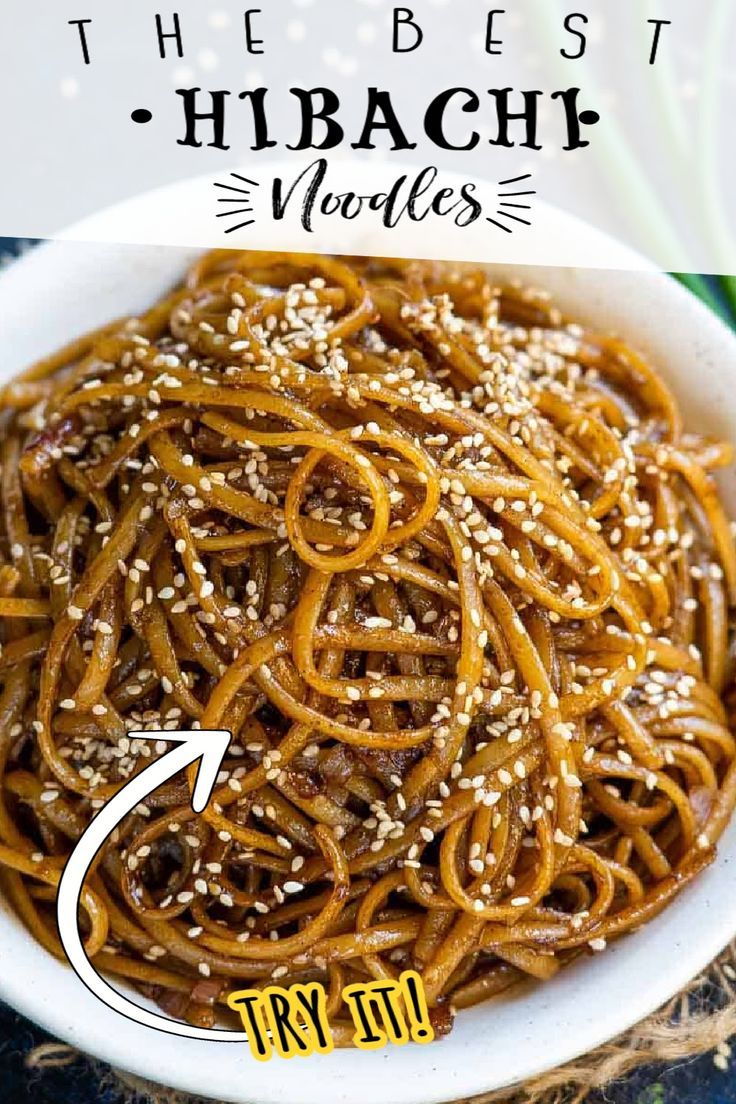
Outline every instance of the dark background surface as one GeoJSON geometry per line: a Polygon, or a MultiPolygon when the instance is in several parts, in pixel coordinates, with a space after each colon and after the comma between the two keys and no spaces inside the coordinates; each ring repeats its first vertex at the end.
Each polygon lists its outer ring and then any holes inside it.
{"type": "MultiPolygon", "coordinates": [[[[36,1104],[120,1104],[130,1098],[130,1092],[116,1086],[114,1078],[105,1078],[105,1069],[82,1058],[62,1067],[38,1069],[29,1063],[29,1055],[35,1046],[50,1041],[51,1037],[0,1001],[0,1102],[11,1104],[32,1101],[36,1104]]],[[[712,1054],[669,1068],[645,1067],[622,1082],[591,1098],[590,1104],[736,1104],[736,1076],[732,1068],[725,1072],[714,1066],[712,1054]]],[[[708,299],[736,326],[736,319],[730,309],[729,296],[723,294],[722,286],[713,279],[687,281],[697,291],[707,290],[708,299]]],[[[17,254],[30,247],[31,243],[0,237],[0,268],[11,262],[17,254]]],[[[151,1046],[156,1046],[152,1033],[151,1046]]]]}

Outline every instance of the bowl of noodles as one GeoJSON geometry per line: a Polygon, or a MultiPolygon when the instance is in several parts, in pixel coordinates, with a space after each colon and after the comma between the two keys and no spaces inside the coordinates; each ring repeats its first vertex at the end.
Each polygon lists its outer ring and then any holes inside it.
{"type": "Polygon", "coordinates": [[[62,1038],[129,1071],[205,1096],[248,1101],[444,1101],[513,1083],[594,1047],[653,1010],[700,969],[733,936],[736,770],[733,732],[734,482],[729,470],[736,431],[733,337],[676,283],[660,274],[511,268],[235,250],[210,253],[60,242],[43,245],[1,277],[3,367],[0,710],[0,995],[62,1038]],[[301,1073],[300,1063],[251,1063],[240,1047],[156,1034],[100,1005],[65,965],[54,922],[55,891],[66,859],[99,807],[164,748],[130,732],[227,728],[233,736],[208,807],[195,816],[186,772],[155,790],[124,819],[96,857],[81,898],[80,925],[94,968],[143,1004],[191,1026],[233,1028],[226,995],[235,988],[315,980],[324,985],[336,1049],[301,1073]],[[392,978],[406,968],[421,974],[436,1042],[356,1052],[340,991],[352,981],[392,978]]]}

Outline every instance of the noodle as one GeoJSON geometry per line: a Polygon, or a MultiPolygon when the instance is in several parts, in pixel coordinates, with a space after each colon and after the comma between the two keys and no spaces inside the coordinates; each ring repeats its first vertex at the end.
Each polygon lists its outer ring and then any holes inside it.
{"type": "Polygon", "coordinates": [[[596,950],[657,914],[710,860],[736,800],[736,749],[731,735],[736,555],[712,473],[732,460],[730,447],[689,434],[663,381],[628,346],[564,320],[541,292],[496,284],[485,271],[443,264],[221,251],[201,258],[178,289],[142,317],[114,322],[39,363],[3,390],[0,574],[0,887],[36,939],[58,956],[54,892],[66,859],[99,806],[165,748],[130,732],[227,727],[233,737],[211,801],[199,817],[188,804],[195,770],[173,778],[130,813],[99,853],[85,885],[79,921],[96,968],[128,979],[169,1014],[205,1026],[227,1016],[226,993],[239,982],[322,981],[339,1042],[351,1035],[340,990],[350,982],[420,971],[438,1034],[448,1030],[455,1010],[488,998],[526,977],[546,980],[575,955],[596,950]]]}

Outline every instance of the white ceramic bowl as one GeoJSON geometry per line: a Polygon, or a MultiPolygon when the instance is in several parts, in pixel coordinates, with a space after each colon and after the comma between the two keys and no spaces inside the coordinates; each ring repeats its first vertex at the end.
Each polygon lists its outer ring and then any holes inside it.
{"type": "MultiPolygon", "coordinates": [[[[71,971],[39,948],[5,904],[0,901],[0,996],[49,1031],[88,1052],[136,1074],[192,1093],[251,1104],[426,1104],[456,1099],[525,1079],[603,1043],[655,1009],[705,966],[733,936],[736,928],[736,822],[722,840],[717,861],[656,920],[592,958],[583,958],[553,980],[461,1013],[450,1037],[430,1047],[391,1047],[375,1052],[343,1051],[306,1061],[255,1063],[243,1044],[197,1042],[162,1034],[130,1022],[97,1002],[71,971]]],[[[705,309],[669,277],[650,272],[627,273],[557,269],[516,269],[514,274],[550,290],[563,308],[596,327],[620,332],[659,366],[685,406],[688,424],[736,439],[736,339],[705,309]]],[[[0,276],[0,372],[3,382],[33,359],[83,330],[119,314],[142,309],[178,277],[192,251],[133,246],[86,245],[67,242],[46,243],[0,276]]],[[[186,184],[126,204],[126,218],[148,218],[165,203],[186,212],[186,184]]],[[[567,217],[546,214],[567,232],[595,234],[567,217]]],[[[736,517],[736,478],[724,487],[736,517]]],[[[109,230],[120,216],[113,209],[103,219],[109,230]]],[[[641,258],[632,258],[631,268],[641,267],[641,258]]]]}

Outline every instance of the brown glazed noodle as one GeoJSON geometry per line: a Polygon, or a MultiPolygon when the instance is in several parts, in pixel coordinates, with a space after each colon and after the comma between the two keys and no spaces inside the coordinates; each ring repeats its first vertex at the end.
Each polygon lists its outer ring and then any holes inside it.
{"type": "Polygon", "coordinates": [[[710,473],[732,460],[730,447],[686,432],[676,402],[655,372],[624,344],[565,321],[541,293],[495,284],[487,272],[449,265],[220,251],[201,259],[179,289],[140,318],[114,322],[34,366],[3,391],[0,709],[0,878],[2,891],[36,939],[57,956],[54,891],[66,858],[100,804],[165,747],[127,734],[140,729],[228,728],[234,736],[209,808],[197,818],[188,804],[192,775],[174,778],[128,816],[98,856],[83,894],[80,921],[95,968],[127,979],[170,1014],[203,1026],[215,1022],[232,988],[314,979],[324,982],[337,1042],[352,1035],[340,994],[346,982],[419,970],[438,1032],[449,1030],[453,1013],[528,977],[547,979],[580,951],[595,951],[656,915],[710,860],[736,799],[735,741],[729,729],[736,571],[733,536],[710,473]]]}

